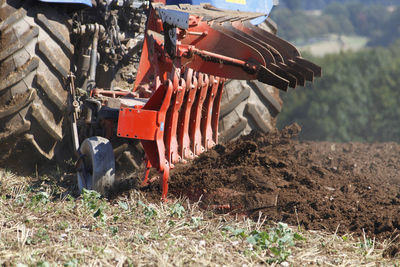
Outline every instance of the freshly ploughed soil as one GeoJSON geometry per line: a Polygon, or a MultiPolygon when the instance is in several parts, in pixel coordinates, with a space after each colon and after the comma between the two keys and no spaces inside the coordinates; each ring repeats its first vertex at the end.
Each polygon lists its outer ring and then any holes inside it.
{"type": "Polygon", "coordinates": [[[260,212],[270,220],[281,221],[308,229],[325,230],[342,234],[351,233],[362,235],[364,230],[367,236],[382,239],[393,237],[400,233],[400,144],[392,143],[367,144],[357,143],[302,142],[294,139],[301,129],[296,123],[284,129],[267,134],[253,133],[229,144],[216,146],[213,150],[203,154],[190,164],[177,166],[172,172],[170,179],[170,194],[177,196],[184,195],[195,201],[201,199],[201,204],[206,207],[211,207],[221,212],[244,214],[257,219],[260,212]]]}

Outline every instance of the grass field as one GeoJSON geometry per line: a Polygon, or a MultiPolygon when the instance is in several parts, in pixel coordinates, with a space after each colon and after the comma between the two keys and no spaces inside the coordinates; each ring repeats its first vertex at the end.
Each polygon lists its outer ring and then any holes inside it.
{"type": "Polygon", "coordinates": [[[243,217],[230,215],[219,215],[210,210],[201,210],[196,203],[190,203],[183,199],[172,199],[167,203],[149,202],[143,193],[135,190],[128,191],[111,200],[100,198],[96,192],[88,191],[78,197],[73,186],[65,187],[59,182],[72,183],[73,175],[55,171],[54,175],[34,177],[25,177],[0,169],[0,265],[5,266],[182,266],[258,266],[268,264],[275,266],[303,266],[307,264],[313,264],[321,266],[399,266],[400,259],[392,259],[383,257],[390,252],[391,240],[381,242],[365,237],[354,237],[350,234],[342,236],[331,233],[303,230],[301,225],[290,226],[277,222],[266,222],[262,213],[257,222],[243,217]]]}
{"type": "Polygon", "coordinates": [[[365,47],[368,42],[368,38],[359,36],[342,36],[340,37],[336,34],[331,34],[313,43],[300,46],[299,49],[303,52],[308,52],[315,56],[323,56],[327,54],[336,54],[342,52],[351,50],[356,51],[361,49],[365,47]]]}

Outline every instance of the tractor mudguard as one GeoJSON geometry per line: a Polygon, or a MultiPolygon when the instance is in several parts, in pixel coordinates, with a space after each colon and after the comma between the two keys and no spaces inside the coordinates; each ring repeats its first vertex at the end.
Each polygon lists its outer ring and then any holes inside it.
{"type": "Polygon", "coordinates": [[[271,0],[166,0],[166,5],[173,5],[186,4],[199,5],[203,3],[209,3],[217,8],[231,10],[239,10],[245,12],[253,12],[265,14],[266,15],[252,20],[251,23],[254,25],[261,23],[265,20],[270,13],[273,7],[277,1],[271,0]]]}
{"type": "Polygon", "coordinates": [[[82,4],[87,6],[92,7],[92,3],[91,0],[40,0],[38,1],[49,3],[57,3],[74,4],[82,4]]]}

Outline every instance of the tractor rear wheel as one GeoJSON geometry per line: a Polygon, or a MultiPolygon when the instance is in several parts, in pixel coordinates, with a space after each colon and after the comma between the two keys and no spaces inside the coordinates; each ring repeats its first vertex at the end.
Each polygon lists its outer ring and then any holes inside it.
{"type": "MultiPolygon", "coordinates": [[[[276,120],[278,115],[281,111],[282,105],[282,101],[279,95],[279,90],[276,88],[257,81],[246,81],[230,80],[225,85],[221,103],[221,107],[219,123],[219,142],[225,143],[235,139],[241,135],[249,134],[251,130],[255,130],[266,133],[276,128],[276,120]]],[[[276,24],[268,18],[266,21],[257,26],[274,34],[277,32],[276,24]]]]}
{"type": "Polygon", "coordinates": [[[239,136],[250,133],[251,130],[257,130],[266,133],[276,128],[276,116],[280,113],[282,105],[278,89],[264,84],[257,81],[246,81],[230,80],[225,85],[221,103],[219,130],[219,142],[225,143],[235,139],[239,136]]]}
{"type": "Polygon", "coordinates": [[[0,155],[0,165],[11,162],[18,165],[31,166],[43,159],[54,159],[65,136],[64,118],[67,107],[66,79],[70,70],[70,59],[73,55],[74,48],[70,41],[68,19],[63,13],[48,5],[34,1],[0,0],[0,140],[1,144],[0,155]]]}

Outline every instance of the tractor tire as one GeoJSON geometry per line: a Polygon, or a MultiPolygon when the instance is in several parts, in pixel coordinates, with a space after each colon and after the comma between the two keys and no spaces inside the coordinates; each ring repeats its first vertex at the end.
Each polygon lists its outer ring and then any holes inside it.
{"type": "MultiPolygon", "coordinates": [[[[261,132],[266,133],[276,128],[276,119],[282,108],[282,101],[279,95],[279,89],[262,83],[257,81],[248,81],[228,80],[225,84],[221,102],[221,106],[219,122],[219,142],[226,143],[242,135],[249,134],[253,129],[261,132]]],[[[278,26],[272,20],[266,19],[264,23],[257,26],[276,35],[278,26]]]]}
{"type": "Polygon", "coordinates": [[[261,132],[266,133],[276,128],[276,116],[280,113],[282,105],[278,89],[274,87],[266,85],[257,81],[245,81],[231,80],[226,83],[222,97],[221,104],[219,127],[219,142],[226,143],[242,135],[248,134],[253,130],[257,130],[261,132]]]}
{"type": "Polygon", "coordinates": [[[0,166],[11,161],[15,164],[23,163],[26,167],[34,165],[44,159],[53,160],[60,152],[61,144],[66,134],[64,125],[67,124],[64,120],[67,107],[67,100],[66,79],[70,71],[70,59],[73,55],[74,48],[70,41],[68,19],[65,14],[48,5],[34,1],[0,0],[0,141],[1,145],[0,154],[0,166]]]}

